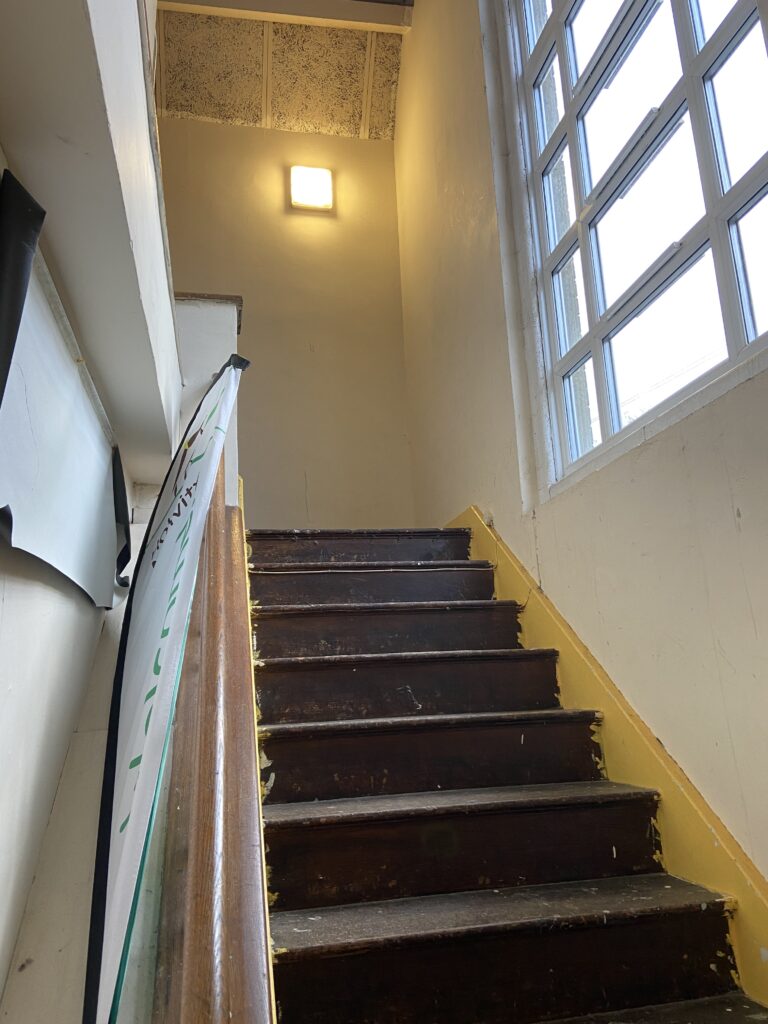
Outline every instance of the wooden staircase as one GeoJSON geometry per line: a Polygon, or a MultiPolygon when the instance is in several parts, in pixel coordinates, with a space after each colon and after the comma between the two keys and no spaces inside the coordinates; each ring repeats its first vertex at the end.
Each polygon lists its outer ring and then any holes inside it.
{"type": "Polygon", "coordinates": [[[520,649],[519,605],[493,600],[493,566],[469,560],[469,532],[461,530],[250,532],[258,704],[276,994],[280,1024],[531,1024],[546,1021],[688,1024],[768,1022],[768,1013],[737,991],[725,898],[664,873],[654,819],[658,796],[654,791],[607,781],[601,769],[598,711],[562,709],[558,700],[555,651],[520,649]]]}

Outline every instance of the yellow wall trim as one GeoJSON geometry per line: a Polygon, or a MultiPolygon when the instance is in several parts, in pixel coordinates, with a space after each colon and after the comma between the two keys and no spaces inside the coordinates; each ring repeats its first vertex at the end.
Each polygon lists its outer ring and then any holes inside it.
{"type": "Polygon", "coordinates": [[[600,731],[607,774],[612,780],[655,788],[662,795],[658,818],[666,870],[735,899],[737,907],[730,924],[741,985],[748,996],[768,1005],[768,883],[700,793],[631,706],[503,540],[484,521],[480,510],[474,505],[448,525],[472,529],[472,558],[488,560],[496,567],[496,597],[518,601],[523,606],[521,639],[526,648],[553,647],[560,651],[558,674],[563,707],[596,709],[605,715],[600,731]]]}

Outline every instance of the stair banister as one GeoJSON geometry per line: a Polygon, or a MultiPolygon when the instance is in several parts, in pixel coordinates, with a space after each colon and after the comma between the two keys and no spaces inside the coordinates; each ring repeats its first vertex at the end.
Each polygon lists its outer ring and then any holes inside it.
{"type": "Polygon", "coordinates": [[[206,526],[175,719],[153,1024],[274,1024],[262,834],[244,527],[241,508],[225,506],[223,471],[220,467],[206,526]]]}

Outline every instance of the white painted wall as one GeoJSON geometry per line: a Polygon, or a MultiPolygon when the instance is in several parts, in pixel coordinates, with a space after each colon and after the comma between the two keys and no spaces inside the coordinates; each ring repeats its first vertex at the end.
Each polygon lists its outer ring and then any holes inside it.
{"type": "Polygon", "coordinates": [[[104,615],[74,584],[39,560],[3,545],[0,549],[0,748],[2,763],[0,781],[0,893],[0,987],[5,979],[34,873],[41,842],[50,814],[68,747],[83,700],[104,615]]]}
{"type": "Polygon", "coordinates": [[[392,144],[288,133],[162,118],[161,132],[164,178],[175,283],[180,291],[243,295],[244,303],[239,352],[253,363],[242,379],[239,408],[239,456],[248,525],[269,528],[410,526],[413,515],[402,352],[402,323],[396,206],[392,144]],[[329,166],[336,171],[338,207],[336,215],[303,214],[286,210],[285,174],[290,164],[329,166]]]}
{"type": "Polygon", "coordinates": [[[522,327],[515,303],[502,290],[502,255],[514,245],[498,227],[477,3],[466,0],[419,0],[405,45],[396,145],[404,303],[404,328],[419,522],[446,522],[473,501],[493,514],[497,527],[623,691],[764,873],[768,873],[768,806],[764,794],[768,752],[764,737],[768,702],[768,448],[766,442],[767,374],[754,378],[527,513],[523,511],[518,450],[525,454],[530,423],[516,426],[513,393],[520,386],[522,327]],[[506,310],[512,350],[507,352],[506,310]]]}
{"type": "Polygon", "coordinates": [[[158,0],[141,0],[144,7],[144,13],[146,20],[149,49],[151,57],[152,67],[154,70],[156,59],[158,0]]]}
{"type": "Polygon", "coordinates": [[[414,8],[413,30],[404,38],[396,139],[396,159],[405,345],[417,515],[420,526],[444,523],[474,502],[493,513],[512,535],[520,555],[530,562],[532,550],[528,532],[519,528],[522,504],[508,335],[483,68],[483,54],[477,6],[473,0],[421,0],[414,8]]]}
{"type": "MultiPolygon", "coordinates": [[[[239,312],[235,301],[185,298],[176,300],[176,314],[183,385],[181,408],[180,434],[184,433],[199,404],[211,386],[212,377],[238,348],[237,320],[239,312]]],[[[225,477],[225,503],[230,506],[237,506],[239,498],[237,424],[237,401],[231,416],[224,449],[225,477]]]]}
{"type": "MultiPolygon", "coordinates": [[[[0,976],[0,1021],[16,1024],[81,1024],[91,901],[103,769],[113,680],[125,605],[125,601],[103,617],[103,627],[97,636],[92,671],[86,666],[76,688],[78,703],[72,712],[56,722],[60,759],[54,782],[54,794],[44,807],[42,844],[28,857],[27,872],[34,876],[18,934],[11,937],[12,960],[4,991],[0,976]]],[[[137,557],[146,525],[131,527],[133,559],[137,557]]]]}
{"type": "Polygon", "coordinates": [[[7,0],[0,6],[0,138],[11,169],[47,211],[40,244],[120,444],[124,464],[132,478],[159,483],[169,459],[178,421],[181,388],[152,143],[140,32],[138,0],[7,0]]]}
{"type": "Polygon", "coordinates": [[[87,0],[93,36],[117,169],[120,180],[137,281],[172,451],[176,448],[181,391],[181,378],[176,344],[171,285],[163,232],[158,175],[153,152],[148,107],[148,87],[141,40],[140,11],[137,0],[87,0]]]}

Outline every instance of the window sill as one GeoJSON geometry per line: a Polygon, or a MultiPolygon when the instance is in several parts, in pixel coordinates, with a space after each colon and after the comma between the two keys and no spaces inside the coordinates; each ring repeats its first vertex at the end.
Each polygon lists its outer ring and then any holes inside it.
{"type": "Polygon", "coordinates": [[[645,443],[722,396],[735,387],[753,378],[768,369],[768,333],[765,333],[743,350],[742,357],[724,368],[716,367],[706,376],[696,381],[681,393],[676,394],[614,435],[594,450],[568,466],[561,477],[547,488],[545,500],[554,498],[623,455],[645,443]]]}

